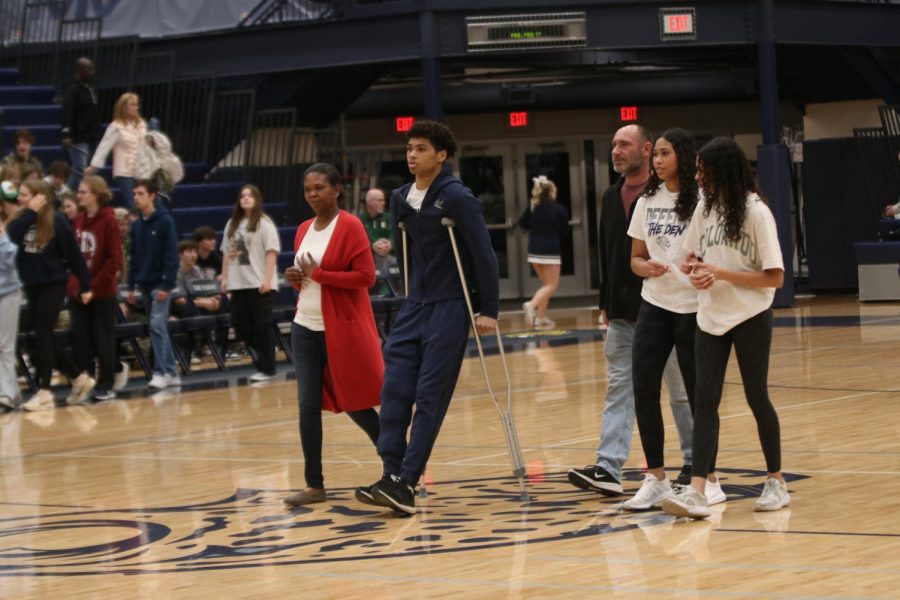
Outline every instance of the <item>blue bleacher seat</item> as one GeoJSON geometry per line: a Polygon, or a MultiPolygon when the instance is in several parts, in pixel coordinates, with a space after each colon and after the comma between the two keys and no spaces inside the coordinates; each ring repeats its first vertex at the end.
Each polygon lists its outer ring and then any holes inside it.
{"type": "Polygon", "coordinates": [[[858,242],[854,243],[854,251],[859,265],[885,264],[900,265],[900,241],[896,242],[884,242],[858,242]]]}
{"type": "Polygon", "coordinates": [[[179,183],[172,195],[173,206],[180,208],[218,207],[227,206],[233,207],[239,196],[241,184],[237,182],[233,183],[179,183]]]}
{"type": "Polygon", "coordinates": [[[52,102],[55,92],[53,86],[26,86],[0,85],[0,100],[5,105],[21,105],[48,104],[52,102]]]}
{"type": "MultiPolygon", "coordinates": [[[[183,233],[192,231],[199,226],[210,226],[218,231],[223,230],[234,209],[233,205],[229,206],[186,208],[176,203],[172,211],[178,231],[183,233]]],[[[264,204],[264,210],[277,225],[283,220],[287,210],[287,205],[283,203],[264,204]]]]}
{"type": "Polygon", "coordinates": [[[3,125],[17,128],[38,125],[43,125],[55,123],[59,123],[61,119],[61,106],[57,105],[43,105],[33,106],[11,105],[1,105],[3,112],[3,125]]]}
{"type": "Polygon", "coordinates": [[[18,78],[19,73],[18,69],[14,68],[0,68],[0,85],[5,86],[9,86],[16,85],[18,78]]]}
{"type": "MultiPolygon", "coordinates": [[[[62,138],[61,125],[37,125],[26,128],[32,133],[35,138],[35,145],[40,146],[45,146],[56,145],[60,143],[62,138]]],[[[14,144],[13,136],[21,127],[4,125],[0,131],[0,139],[4,148],[11,148],[14,144]]]]}

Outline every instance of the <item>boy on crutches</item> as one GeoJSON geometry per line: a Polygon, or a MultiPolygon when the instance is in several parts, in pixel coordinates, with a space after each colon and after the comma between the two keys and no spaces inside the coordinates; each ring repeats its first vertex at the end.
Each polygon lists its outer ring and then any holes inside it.
{"type": "Polygon", "coordinates": [[[469,315],[448,231],[441,219],[449,218],[454,221],[460,254],[477,317],[476,326],[480,333],[495,332],[499,307],[498,265],[483,216],[481,203],[444,164],[455,153],[457,145],[452,133],[445,125],[431,121],[418,121],[407,133],[407,158],[409,170],[417,180],[392,192],[390,208],[396,247],[406,254],[407,297],[398,315],[384,349],[385,377],[381,395],[380,432],[377,448],[383,462],[383,475],[374,485],[356,488],[356,498],[364,503],[388,507],[402,514],[415,514],[415,487],[424,471],[455,388],[469,336],[469,315]]]}

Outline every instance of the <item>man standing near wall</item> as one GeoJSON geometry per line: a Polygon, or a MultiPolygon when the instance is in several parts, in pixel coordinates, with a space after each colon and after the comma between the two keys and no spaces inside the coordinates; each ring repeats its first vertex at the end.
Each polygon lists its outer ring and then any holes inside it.
{"type": "Polygon", "coordinates": [[[63,96],[62,123],[62,144],[67,149],[70,159],[71,170],[67,186],[72,190],[76,190],[84,173],[85,168],[102,136],[101,122],[97,100],[97,95],[92,85],[94,78],[94,64],[89,58],[81,57],[76,62],[74,79],[65,85],[63,96]]]}

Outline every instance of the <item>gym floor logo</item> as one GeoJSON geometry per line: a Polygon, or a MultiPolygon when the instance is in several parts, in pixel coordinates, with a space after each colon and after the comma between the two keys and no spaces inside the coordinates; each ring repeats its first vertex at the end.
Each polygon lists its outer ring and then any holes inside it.
{"type": "MultiPolygon", "coordinates": [[[[621,500],[575,490],[567,483],[565,473],[532,476],[527,487],[532,499],[522,504],[516,479],[506,477],[443,482],[428,489],[428,498],[419,501],[419,513],[413,518],[398,517],[383,509],[358,504],[351,488],[329,491],[329,502],[287,511],[283,504],[284,490],[239,489],[229,498],[204,504],[158,508],[47,512],[38,516],[0,518],[0,576],[70,576],[112,574],[128,575],[253,568],[445,554],[511,546],[556,542],[642,529],[651,540],[665,526],[671,527],[674,518],[656,511],[633,514],[620,511],[621,500]]],[[[721,519],[721,509],[737,504],[747,511],[761,491],[762,471],[727,469],[720,471],[729,502],[717,506],[712,520],[721,519]]],[[[642,474],[630,469],[624,478],[637,484],[642,474]]],[[[807,479],[805,475],[785,474],[789,482],[807,479]]]]}

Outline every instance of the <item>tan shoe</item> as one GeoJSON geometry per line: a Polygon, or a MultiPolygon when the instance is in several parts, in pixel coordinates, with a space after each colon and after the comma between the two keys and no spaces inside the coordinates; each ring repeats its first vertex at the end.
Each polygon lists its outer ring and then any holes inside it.
{"type": "Polygon", "coordinates": [[[41,389],[36,393],[26,402],[22,406],[23,409],[27,411],[41,411],[53,409],[55,407],[53,393],[48,389],[41,389]]]}
{"type": "Polygon", "coordinates": [[[72,389],[71,393],[65,401],[69,404],[76,404],[84,402],[88,399],[96,384],[96,380],[85,373],[81,373],[72,383],[72,389]]]}
{"type": "Polygon", "coordinates": [[[307,504],[324,502],[326,499],[326,491],[323,489],[315,489],[311,492],[302,490],[284,499],[284,503],[290,506],[299,506],[307,504]]]}

